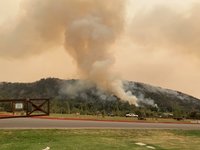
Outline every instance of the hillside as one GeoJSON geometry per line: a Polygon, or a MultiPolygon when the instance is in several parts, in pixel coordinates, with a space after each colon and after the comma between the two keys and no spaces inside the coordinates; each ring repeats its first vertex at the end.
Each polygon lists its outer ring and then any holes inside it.
{"type": "MultiPolygon", "coordinates": [[[[86,110],[101,111],[102,109],[107,111],[118,110],[131,110],[135,106],[131,106],[127,103],[122,102],[114,95],[98,89],[94,85],[90,84],[85,87],[84,81],[76,80],[64,80],[53,78],[49,78],[43,79],[32,83],[12,83],[4,82],[0,83],[0,99],[15,98],[29,98],[50,97],[54,105],[55,100],[64,102],[67,101],[66,107],[70,108],[74,107],[77,109],[86,110]]],[[[129,81],[124,81],[124,86],[126,91],[131,91],[140,101],[140,107],[151,107],[158,106],[159,111],[166,112],[171,112],[175,109],[177,109],[185,112],[196,111],[200,110],[200,100],[196,98],[186,94],[176,91],[153,86],[142,83],[129,81]],[[146,105],[149,104],[150,106],[146,105]]],[[[64,107],[64,105],[60,103],[60,107],[64,107]]]]}

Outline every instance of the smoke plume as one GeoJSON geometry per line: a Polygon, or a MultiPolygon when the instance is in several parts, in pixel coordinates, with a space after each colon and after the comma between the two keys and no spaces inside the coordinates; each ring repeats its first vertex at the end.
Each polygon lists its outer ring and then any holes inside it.
{"type": "Polygon", "coordinates": [[[111,92],[123,100],[127,101],[131,104],[136,104],[136,98],[128,93],[124,92],[122,81],[113,76],[110,70],[114,61],[114,59],[109,51],[110,46],[112,46],[123,30],[124,24],[124,20],[125,0],[25,0],[21,6],[22,8],[16,21],[18,23],[12,23],[8,26],[2,26],[0,32],[1,39],[0,42],[0,55],[6,57],[25,57],[28,55],[36,54],[47,51],[60,45],[63,45],[68,53],[72,56],[77,65],[79,72],[83,78],[91,81],[97,84],[101,88],[111,92]]]}

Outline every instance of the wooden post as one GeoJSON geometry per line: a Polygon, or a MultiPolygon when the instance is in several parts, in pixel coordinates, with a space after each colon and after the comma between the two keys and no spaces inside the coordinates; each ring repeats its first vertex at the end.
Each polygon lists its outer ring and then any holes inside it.
{"type": "Polygon", "coordinates": [[[11,103],[12,107],[12,111],[13,117],[15,115],[14,112],[14,108],[15,110],[14,106],[14,102],[12,101],[11,103]]]}
{"type": "Polygon", "coordinates": [[[48,114],[46,115],[50,115],[50,100],[48,98],[48,107],[47,105],[48,109],[47,107],[48,111],[48,114]]]}
{"type": "Polygon", "coordinates": [[[29,115],[29,111],[28,108],[29,104],[28,106],[29,102],[29,99],[27,99],[25,100],[26,108],[26,117],[30,116],[29,115]]]}

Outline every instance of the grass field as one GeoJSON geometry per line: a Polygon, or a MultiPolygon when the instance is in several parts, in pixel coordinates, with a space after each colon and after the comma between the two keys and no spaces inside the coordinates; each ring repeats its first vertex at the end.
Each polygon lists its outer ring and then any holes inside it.
{"type": "Polygon", "coordinates": [[[41,150],[49,146],[53,150],[147,150],[153,148],[157,150],[200,150],[200,131],[170,130],[0,130],[0,150],[41,150]],[[144,146],[140,146],[136,144],[134,144],[138,142],[148,144],[144,146]],[[152,146],[148,149],[147,146],[152,146]]]}
{"type": "MultiPolygon", "coordinates": [[[[183,119],[185,120],[178,121],[174,119],[170,118],[164,119],[166,118],[146,118],[146,120],[139,120],[135,117],[126,117],[128,118],[124,117],[114,116],[115,117],[108,116],[104,116],[104,117],[101,115],[84,115],[68,114],[50,114],[49,118],[50,117],[54,118],[54,117],[58,118],[62,118],[71,119],[71,118],[76,119],[97,120],[105,120],[122,121],[126,121],[143,122],[152,122],[156,123],[160,122],[164,122],[168,123],[166,122],[179,123],[192,123],[190,122],[194,120],[187,119],[183,119]]],[[[2,112],[0,112],[0,117],[6,115],[12,115],[12,113],[2,112]]],[[[17,116],[23,115],[21,114],[17,114],[17,116]]]]}
{"type": "Polygon", "coordinates": [[[161,122],[166,122],[181,123],[179,122],[185,123],[189,123],[192,121],[188,119],[187,119],[179,121],[169,118],[169,119],[160,118],[154,119],[156,118],[146,118],[146,120],[139,120],[135,117],[127,117],[129,118],[124,117],[120,117],[116,116],[112,117],[110,116],[106,116],[102,117],[100,114],[100,116],[90,115],[84,115],[68,114],[51,114],[50,117],[67,118],[85,119],[102,120],[110,120],[127,121],[135,121],[142,122],[140,121],[145,122],[143,121],[148,122],[156,122],[154,123],[161,122]]]}

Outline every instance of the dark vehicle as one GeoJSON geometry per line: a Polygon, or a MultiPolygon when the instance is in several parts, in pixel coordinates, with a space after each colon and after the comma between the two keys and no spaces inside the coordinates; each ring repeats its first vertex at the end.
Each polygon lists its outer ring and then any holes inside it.
{"type": "Polygon", "coordinates": [[[184,120],[184,118],[182,117],[174,117],[176,118],[172,118],[178,121],[184,120]]]}
{"type": "Polygon", "coordinates": [[[146,118],[144,117],[140,117],[142,116],[138,117],[138,120],[146,120],[146,118]]]}

